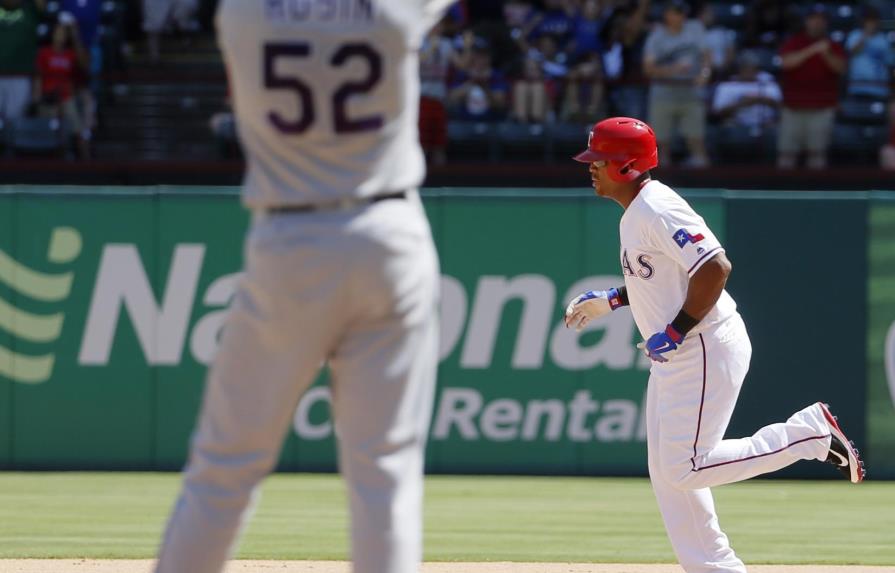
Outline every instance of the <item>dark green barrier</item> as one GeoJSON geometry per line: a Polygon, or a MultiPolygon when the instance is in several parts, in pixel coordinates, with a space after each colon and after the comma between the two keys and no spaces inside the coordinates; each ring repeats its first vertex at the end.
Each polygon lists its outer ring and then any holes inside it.
{"type": "Polygon", "coordinates": [[[869,466],[872,476],[879,477],[895,478],[895,195],[877,194],[871,204],[869,223],[870,241],[869,245],[868,326],[867,364],[868,374],[867,399],[867,421],[869,466]]]}
{"type": "MultiPolygon", "coordinates": [[[[241,243],[247,220],[231,189],[19,189],[0,194],[0,249],[20,272],[0,274],[0,296],[15,319],[0,325],[0,415],[0,465],[11,468],[179,468],[201,394],[202,381],[241,262],[241,243]],[[61,331],[55,333],[45,318],[62,315],[61,331]],[[51,287],[58,276],[70,276],[70,288],[51,287]],[[55,361],[43,371],[33,357],[49,356],[55,361]]],[[[582,191],[466,190],[429,192],[425,201],[442,258],[444,315],[441,368],[428,457],[431,472],[645,473],[645,421],[642,416],[648,363],[633,347],[640,340],[628,311],[617,312],[581,335],[562,327],[561,315],[568,298],[582,290],[621,284],[618,256],[618,206],[582,191]]],[[[730,433],[745,434],[815,399],[828,399],[858,429],[863,402],[864,295],[833,303],[832,299],[863,284],[863,202],[747,200],[718,193],[691,193],[691,201],[727,246],[735,268],[730,287],[748,323],[755,347],[752,371],[730,433]],[[825,335],[829,321],[859,330],[852,340],[837,339],[835,355],[825,335]],[[856,230],[857,239],[847,242],[835,237],[832,228],[856,230]],[[854,391],[843,391],[842,375],[853,373],[854,391]],[[831,269],[849,279],[831,286],[831,269]],[[797,309],[798,317],[780,320],[797,309]],[[811,219],[798,215],[811,208],[811,219]]],[[[336,467],[326,388],[323,379],[301,400],[281,458],[280,469],[330,470],[336,467]]],[[[796,470],[800,476],[820,471],[807,465],[796,470]]]]}
{"type": "MultiPolygon", "coordinates": [[[[728,202],[728,228],[726,248],[735,268],[728,285],[747,324],[753,346],[753,362],[727,435],[751,434],[758,426],[780,421],[814,401],[828,402],[855,443],[864,444],[865,381],[866,295],[863,285],[867,275],[865,254],[867,202],[863,200],[806,198],[784,193],[776,199],[735,199],[728,202]]],[[[783,471],[782,475],[808,475],[829,476],[829,468],[807,461],[783,471]]]]}

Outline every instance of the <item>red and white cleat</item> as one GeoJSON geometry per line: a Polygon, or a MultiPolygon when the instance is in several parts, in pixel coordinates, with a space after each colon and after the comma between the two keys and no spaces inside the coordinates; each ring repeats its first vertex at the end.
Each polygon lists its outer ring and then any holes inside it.
{"type": "Polygon", "coordinates": [[[859,453],[853,442],[848,439],[838,424],[837,419],[831,412],[827,404],[819,402],[831,434],[831,441],[829,453],[826,461],[831,463],[848,479],[853,483],[860,483],[864,478],[866,474],[864,463],[860,458],[859,453]]]}

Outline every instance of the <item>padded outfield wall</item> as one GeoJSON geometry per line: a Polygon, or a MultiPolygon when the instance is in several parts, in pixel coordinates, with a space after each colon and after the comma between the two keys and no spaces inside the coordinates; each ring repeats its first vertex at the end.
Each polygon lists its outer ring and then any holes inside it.
{"type": "MultiPolygon", "coordinates": [[[[233,188],[133,188],[7,187],[0,190],[0,469],[176,469],[182,466],[204,379],[241,263],[241,240],[248,221],[233,188]]],[[[628,310],[615,313],[580,334],[561,326],[565,301],[581,290],[618,284],[622,281],[618,255],[618,207],[583,190],[431,189],[424,197],[442,260],[443,317],[439,380],[428,454],[428,469],[433,472],[641,475],[646,473],[644,399],[649,363],[634,349],[639,338],[628,310]]],[[[865,449],[873,477],[895,476],[895,333],[895,193],[770,193],[691,190],[684,193],[722,240],[735,267],[728,287],[747,323],[754,347],[753,363],[728,435],[746,434],[818,399],[831,402],[849,432],[865,449]]],[[[280,470],[327,471],[336,468],[325,373],[299,404],[282,453],[280,470]]],[[[800,463],[780,475],[807,477],[836,475],[820,464],[800,463]]]]}

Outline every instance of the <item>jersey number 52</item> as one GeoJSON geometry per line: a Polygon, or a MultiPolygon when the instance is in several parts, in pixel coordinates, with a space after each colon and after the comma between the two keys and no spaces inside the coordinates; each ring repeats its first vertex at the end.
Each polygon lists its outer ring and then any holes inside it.
{"type": "MultiPolygon", "coordinates": [[[[333,126],[336,133],[354,133],[379,129],[383,123],[383,118],[380,114],[357,117],[349,117],[347,103],[350,96],[370,92],[382,78],[382,59],[379,53],[367,43],[346,43],[339,47],[334,53],[329,62],[332,67],[339,68],[352,59],[360,59],[366,63],[368,73],[363,78],[344,82],[332,93],[333,126]]],[[[303,133],[312,125],[316,118],[311,88],[298,77],[279,75],[276,71],[276,61],[280,58],[308,58],[312,52],[311,44],[301,42],[264,44],[263,59],[264,88],[288,90],[294,93],[298,101],[298,115],[293,119],[285,118],[276,111],[269,111],[267,117],[273,127],[285,134],[295,135],[303,133]]]]}

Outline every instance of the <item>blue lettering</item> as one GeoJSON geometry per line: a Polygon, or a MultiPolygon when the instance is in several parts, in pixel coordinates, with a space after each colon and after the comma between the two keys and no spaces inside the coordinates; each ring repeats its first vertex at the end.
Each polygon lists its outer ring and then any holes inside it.
{"type": "Polygon", "coordinates": [[[623,271],[626,276],[636,276],[628,260],[627,253],[624,249],[622,257],[622,263],[623,271]]]}
{"type": "Polygon", "coordinates": [[[644,279],[649,279],[653,276],[655,271],[653,266],[650,263],[651,259],[650,255],[642,254],[637,257],[637,260],[641,268],[638,271],[639,276],[644,279]]]}

